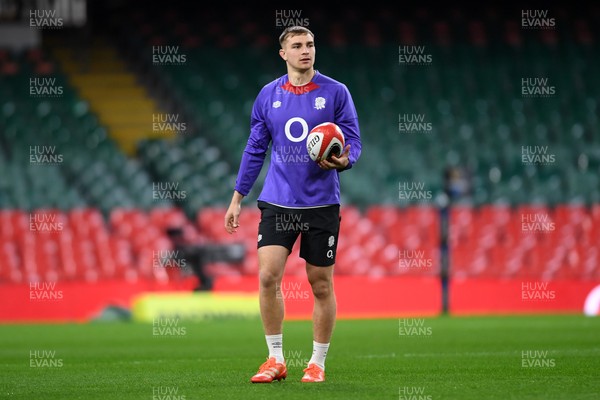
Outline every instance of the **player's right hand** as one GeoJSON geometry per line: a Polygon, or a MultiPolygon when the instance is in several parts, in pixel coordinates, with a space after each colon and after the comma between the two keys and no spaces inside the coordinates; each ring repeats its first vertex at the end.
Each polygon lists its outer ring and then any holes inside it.
{"type": "Polygon", "coordinates": [[[231,234],[237,232],[237,228],[239,227],[239,217],[241,210],[240,204],[236,204],[232,202],[229,207],[225,215],[224,221],[225,223],[224,225],[227,232],[231,234]]]}

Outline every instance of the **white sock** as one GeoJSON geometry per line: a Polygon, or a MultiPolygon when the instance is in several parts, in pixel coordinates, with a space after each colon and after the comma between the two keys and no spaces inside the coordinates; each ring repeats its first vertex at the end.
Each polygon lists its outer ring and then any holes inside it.
{"type": "Polygon", "coordinates": [[[266,340],[269,352],[269,358],[275,357],[277,363],[284,363],[284,358],[282,342],[282,334],[278,334],[276,335],[265,335],[266,340]]]}
{"type": "Polygon", "coordinates": [[[328,349],[330,344],[328,343],[324,344],[313,341],[313,351],[312,356],[308,364],[316,364],[325,371],[325,357],[326,359],[328,349]]]}

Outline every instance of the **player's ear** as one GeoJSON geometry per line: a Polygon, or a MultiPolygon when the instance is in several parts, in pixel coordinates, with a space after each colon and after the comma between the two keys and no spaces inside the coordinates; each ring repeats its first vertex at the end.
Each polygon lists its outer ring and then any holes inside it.
{"type": "Polygon", "coordinates": [[[285,57],[285,51],[284,49],[280,49],[279,52],[280,57],[285,61],[287,61],[287,59],[285,57]]]}

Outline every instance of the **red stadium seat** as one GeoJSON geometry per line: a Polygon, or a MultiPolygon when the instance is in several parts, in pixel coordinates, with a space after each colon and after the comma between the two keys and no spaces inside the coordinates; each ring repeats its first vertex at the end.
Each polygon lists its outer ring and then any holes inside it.
{"type": "MultiPolygon", "coordinates": [[[[165,232],[168,227],[183,227],[187,236],[216,243],[241,242],[246,246],[246,258],[241,265],[215,263],[208,268],[217,275],[256,275],[258,271],[256,236],[261,211],[253,207],[243,208],[238,233],[230,236],[223,227],[224,207],[205,208],[197,214],[196,221],[189,221],[181,209],[164,207],[147,212],[137,209],[113,209],[107,223],[97,209],[73,209],[66,213],[50,209],[27,212],[20,210],[0,210],[0,258],[0,282],[122,279],[132,281],[142,278],[165,283],[180,276],[164,268],[153,268],[153,258],[157,251],[172,249],[172,245],[165,232]],[[62,229],[37,232],[29,228],[33,212],[51,216],[63,224],[62,229]]],[[[478,208],[459,206],[451,210],[449,245],[451,276],[508,277],[527,279],[597,279],[600,274],[600,242],[600,206],[559,205],[552,209],[542,205],[523,205],[515,209],[505,206],[485,205],[478,208]],[[553,232],[525,232],[522,225],[523,215],[541,215],[557,227],[553,232]]],[[[439,211],[432,207],[421,206],[404,208],[382,205],[368,208],[364,214],[356,207],[343,207],[340,240],[335,274],[376,275],[425,275],[438,274],[440,265],[439,242],[439,211]],[[414,258],[428,263],[428,268],[400,268],[401,251],[410,251],[414,258]]],[[[305,261],[298,256],[298,241],[286,266],[286,275],[304,276],[305,261]]]]}
{"type": "Polygon", "coordinates": [[[401,223],[399,209],[399,208],[392,206],[371,206],[366,212],[365,217],[369,219],[373,224],[377,228],[384,232],[388,232],[388,229],[393,229],[397,224],[401,223]]]}

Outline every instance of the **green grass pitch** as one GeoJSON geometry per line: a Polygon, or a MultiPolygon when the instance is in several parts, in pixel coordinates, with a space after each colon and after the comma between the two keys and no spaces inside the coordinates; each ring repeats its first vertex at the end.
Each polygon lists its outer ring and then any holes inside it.
{"type": "Polygon", "coordinates": [[[312,351],[311,323],[302,321],[286,321],[284,327],[284,351],[288,361],[288,380],[268,384],[250,384],[249,379],[266,357],[266,347],[259,320],[215,320],[203,322],[176,321],[168,328],[146,324],[121,322],[53,325],[0,325],[0,398],[17,399],[143,399],[147,400],[236,399],[407,399],[426,400],[449,399],[600,399],[600,318],[564,315],[560,316],[452,317],[375,320],[341,320],[337,322],[326,365],[327,382],[317,384],[299,383],[305,363],[312,351]]]}

